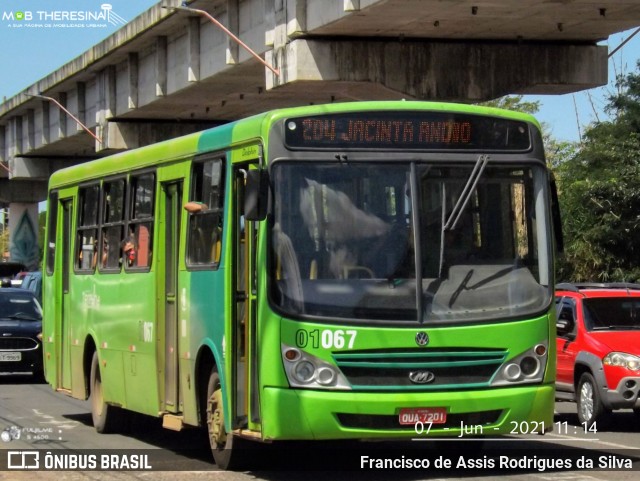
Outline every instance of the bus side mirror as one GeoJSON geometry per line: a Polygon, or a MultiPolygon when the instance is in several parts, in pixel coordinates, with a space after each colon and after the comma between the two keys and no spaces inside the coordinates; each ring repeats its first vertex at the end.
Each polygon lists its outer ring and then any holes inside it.
{"type": "Polygon", "coordinates": [[[564,243],[562,230],[562,226],[558,196],[557,188],[555,179],[552,175],[551,182],[551,204],[553,228],[554,232],[556,248],[558,253],[562,253],[564,250],[564,243]]]}
{"type": "Polygon", "coordinates": [[[246,180],[244,192],[244,215],[246,220],[253,221],[265,220],[267,214],[268,198],[268,174],[267,170],[252,169],[247,171],[246,176],[246,180]]]}

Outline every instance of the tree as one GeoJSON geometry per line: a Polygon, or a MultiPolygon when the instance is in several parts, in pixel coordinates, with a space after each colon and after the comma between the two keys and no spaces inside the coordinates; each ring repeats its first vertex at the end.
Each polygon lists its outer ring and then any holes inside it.
{"type": "Polygon", "coordinates": [[[2,262],[4,258],[5,252],[8,253],[9,249],[9,230],[4,227],[5,226],[0,225],[0,262],[2,262]]]}
{"type": "MultiPolygon", "coordinates": [[[[573,156],[577,150],[579,144],[569,141],[560,141],[554,138],[548,125],[543,122],[541,126],[546,155],[548,164],[553,168],[560,164],[563,160],[573,156]]],[[[512,96],[507,96],[481,103],[482,106],[492,107],[516,111],[534,115],[540,110],[540,101],[529,102],[523,100],[523,95],[514,95],[512,96]]]]}
{"type": "Polygon", "coordinates": [[[575,281],[640,281],[640,76],[637,72],[617,79],[618,86],[617,93],[609,97],[607,112],[613,116],[611,120],[598,122],[587,128],[581,147],[574,155],[554,165],[557,176],[565,242],[565,253],[560,266],[559,279],[575,281]]]}
{"type": "Polygon", "coordinates": [[[481,106],[492,107],[516,111],[525,113],[534,114],[538,112],[540,107],[540,101],[530,102],[525,102],[522,95],[509,95],[511,96],[506,96],[496,99],[480,103],[481,106]]]}

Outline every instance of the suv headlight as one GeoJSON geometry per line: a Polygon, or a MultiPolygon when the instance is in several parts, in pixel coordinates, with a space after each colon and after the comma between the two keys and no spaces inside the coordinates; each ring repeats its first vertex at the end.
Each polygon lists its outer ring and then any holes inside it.
{"type": "Polygon", "coordinates": [[[603,357],[603,362],[605,365],[625,368],[629,370],[637,371],[640,370],[640,357],[633,355],[621,352],[612,352],[603,357]]]}
{"type": "Polygon", "coordinates": [[[281,347],[282,357],[285,370],[289,383],[292,387],[296,387],[322,389],[334,389],[351,390],[351,386],[337,367],[327,362],[296,348],[282,344],[281,347]]]}

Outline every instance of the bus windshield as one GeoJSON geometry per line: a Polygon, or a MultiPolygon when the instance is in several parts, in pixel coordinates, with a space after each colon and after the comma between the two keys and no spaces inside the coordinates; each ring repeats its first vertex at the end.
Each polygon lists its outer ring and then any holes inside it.
{"type": "Polygon", "coordinates": [[[494,163],[482,156],[474,163],[397,162],[319,163],[279,161],[273,164],[272,173],[274,202],[270,241],[271,263],[271,301],[286,316],[349,320],[362,322],[429,323],[481,322],[521,318],[546,309],[551,301],[551,258],[545,185],[547,180],[543,167],[536,165],[517,166],[494,163]],[[477,169],[481,159],[485,164],[481,170],[477,169]]]}

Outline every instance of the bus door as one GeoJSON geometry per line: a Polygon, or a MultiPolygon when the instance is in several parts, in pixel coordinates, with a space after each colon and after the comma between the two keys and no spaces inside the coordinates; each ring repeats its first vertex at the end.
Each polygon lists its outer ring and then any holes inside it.
{"type": "Polygon", "coordinates": [[[233,263],[235,267],[233,275],[233,291],[235,295],[234,312],[232,318],[233,355],[231,373],[234,399],[232,404],[234,411],[232,418],[234,428],[248,428],[249,416],[252,423],[259,423],[259,409],[257,380],[256,307],[256,249],[257,223],[246,221],[243,214],[244,192],[247,166],[234,170],[234,234],[233,263]]]}
{"type": "Polygon", "coordinates": [[[70,273],[72,258],[71,252],[72,234],[73,203],[71,199],[65,199],[60,201],[62,214],[62,267],[61,271],[62,279],[62,298],[60,314],[60,332],[54,334],[59,338],[59,348],[58,359],[59,364],[57,367],[58,376],[57,383],[58,387],[67,390],[71,390],[70,334],[70,318],[71,314],[70,289],[70,273]]]}
{"type": "Polygon", "coordinates": [[[180,215],[181,217],[182,181],[162,183],[162,204],[164,208],[164,228],[160,235],[164,237],[164,256],[161,257],[165,273],[164,280],[164,374],[164,394],[165,410],[178,413],[181,409],[179,382],[178,320],[179,310],[178,261],[180,215]]]}

